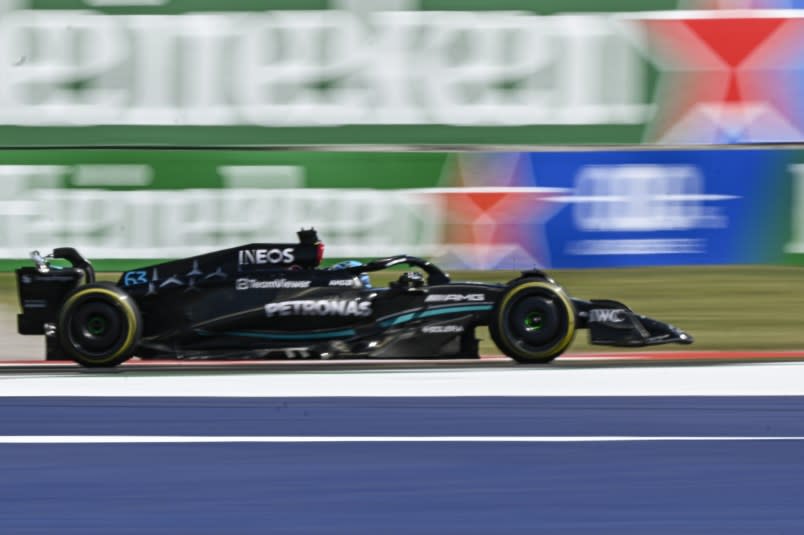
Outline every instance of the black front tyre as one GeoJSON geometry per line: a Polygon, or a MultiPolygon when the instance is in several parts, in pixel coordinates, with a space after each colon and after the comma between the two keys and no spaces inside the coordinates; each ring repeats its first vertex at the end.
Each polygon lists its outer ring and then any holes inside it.
{"type": "Polygon", "coordinates": [[[564,352],[573,341],[576,329],[574,308],[570,299],[559,285],[543,280],[527,279],[515,282],[502,296],[492,312],[489,328],[492,339],[500,350],[511,358],[521,363],[548,363],[564,352]]]}
{"type": "Polygon", "coordinates": [[[113,367],[129,359],[132,355],[139,341],[142,321],[137,305],[128,294],[113,284],[102,282],[82,286],[73,291],[66,299],[59,314],[58,331],[59,343],[67,354],[81,365],[89,367],[113,367]]]}

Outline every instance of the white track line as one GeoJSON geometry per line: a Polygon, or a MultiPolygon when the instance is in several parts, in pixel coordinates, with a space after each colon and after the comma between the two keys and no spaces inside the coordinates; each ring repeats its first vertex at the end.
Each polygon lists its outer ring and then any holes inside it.
{"type": "Polygon", "coordinates": [[[0,436],[0,444],[152,444],[175,443],[456,443],[574,443],[601,442],[684,442],[717,441],[739,442],[754,441],[804,441],[804,436],[189,436],[69,435],[44,436],[32,435],[0,436]]]}
{"type": "Polygon", "coordinates": [[[431,370],[410,369],[381,372],[338,372],[183,375],[136,375],[96,373],[56,377],[0,375],[0,398],[7,396],[156,397],[378,397],[531,396],[804,396],[804,362],[744,364],[724,366],[593,368],[528,367],[495,369],[431,370]]]}

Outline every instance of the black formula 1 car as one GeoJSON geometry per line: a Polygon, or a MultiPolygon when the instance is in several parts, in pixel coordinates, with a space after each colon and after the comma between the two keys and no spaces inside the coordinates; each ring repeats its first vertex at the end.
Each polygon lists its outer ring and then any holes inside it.
{"type": "Polygon", "coordinates": [[[581,300],[569,296],[562,287],[540,270],[527,271],[506,284],[456,282],[431,262],[404,254],[363,263],[350,261],[319,269],[324,247],[314,229],[299,231],[299,243],[283,244],[256,243],[127,271],[115,282],[97,282],[91,264],[73,248],[59,248],[46,257],[31,253],[36,265],[16,270],[22,313],[17,316],[20,334],[45,335],[47,359],[70,358],[89,368],[115,366],[134,356],[142,358],[413,358],[478,357],[475,328],[487,325],[492,338],[501,351],[520,363],[547,363],[566,351],[578,329],[589,328],[591,343],[630,347],[669,343],[691,344],[693,338],[676,327],[635,313],[622,303],[608,300],[581,300]],[[373,287],[368,274],[400,265],[409,266],[386,288],[373,287]],[[66,260],[70,267],[51,265],[53,258],[66,260]]]}

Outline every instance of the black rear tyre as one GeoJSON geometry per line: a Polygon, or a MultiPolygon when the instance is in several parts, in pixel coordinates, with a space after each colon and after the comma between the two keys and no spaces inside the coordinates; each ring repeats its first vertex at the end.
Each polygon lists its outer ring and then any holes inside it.
{"type": "Polygon", "coordinates": [[[574,308],[570,299],[560,286],[544,280],[527,279],[515,282],[502,296],[492,312],[489,328],[492,339],[500,350],[511,358],[521,363],[548,363],[564,352],[573,341],[576,329],[574,308]]]}
{"type": "Polygon", "coordinates": [[[128,294],[113,284],[102,282],[81,286],[68,295],[59,313],[58,332],[59,341],[66,354],[83,366],[92,367],[113,367],[129,359],[139,342],[142,321],[137,305],[128,294]]]}

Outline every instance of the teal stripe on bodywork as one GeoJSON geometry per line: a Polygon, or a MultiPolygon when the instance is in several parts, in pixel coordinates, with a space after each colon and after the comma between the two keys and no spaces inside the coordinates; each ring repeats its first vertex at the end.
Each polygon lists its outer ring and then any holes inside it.
{"type": "MultiPolygon", "coordinates": [[[[255,331],[235,331],[213,332],[205,330],[197,330],[197,334],[204,336],[230,336],[259,338],[271,340],[301,340],[339,338],[355,336],[357,332],[353,329],[342,329],[333,331],[309,333],[271,333],[255,331]]],[[[470,312],[489,311],[493,305],[464,305],[425,310],[421,312],[404,313],[392,318],[386,319],[378,323],[381,327],[386,328],[414,320],[441,315],[470,312]]]]}
{"type": "Polygon", "coordinates": [[[491,310],[493,305],[489,304],[487,305],[469,305],[455,306],[436,309],[431,309],[416,313],[408,313],[402,314],[396,317],[387,319],[380,322],[379,325],[386,328],[404,323],[415,319],[419,319],[441,315],[458,313],[486,311],[491,310]]]}
{"type": "Polygon", "coordinates": [[[416,313],[407,313],[398,316],[394,318],[384,320],[378,323],[380,326],[385,328],[412,320],[416,315],[416,313]]]}

